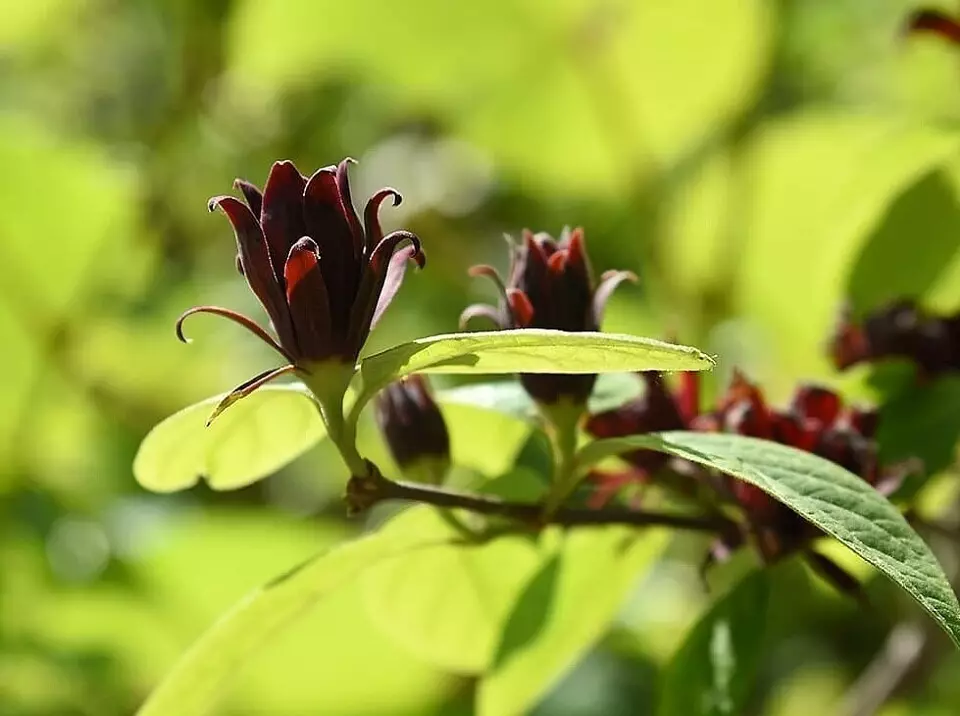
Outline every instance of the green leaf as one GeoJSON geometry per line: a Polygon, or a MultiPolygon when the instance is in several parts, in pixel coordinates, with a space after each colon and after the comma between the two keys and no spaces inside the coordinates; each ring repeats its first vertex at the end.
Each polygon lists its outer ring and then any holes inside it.
{"type": "Polygon", "coordinates": [[[436,335],[406,343],[368,357],[361,362],[358,370],[360,403],[393,380],[414,373],[483,374],[526,373],[601,373],[652,370],[700,370],[712,367],[715,361],[697,349],[634,336],[588,332],[569,332],[533,329],[512,330],[436,335]]]}
{"type": "Polygon", "coordinates": [[[923,461],[924,475],[908,478],[897,494],[897,498],[909,498],[923,483],[926,476],[944,470],[955,461],[957,443],[960,438],[960,377],[945,376],[922,385],[914,384],[885,401],[882,407],[877,439],[882,464],[889,464],[913,458],[923,461]]]}
{"type": "MultiPolygon", "coordinates": [[[[459,386],[438,391],[436,396],[438,401],[450,405],[466,405],[514,416],[521,419],[528,419],[536,416],[537,412],[535,404],[518,381],[492,381],[459,386]]],[[[588,403],[589,412],[595,413],[616,408],[639,395],[642,391],[641,383],[635,375],[627,373],[600,374],[588,403]]]]}
{"type": "Polygon", "coordinates": [[[889,207],[883,221],[869,237],[850,273],[847,293],[856,311],[861,313],[896,299],[907,298],[921,298],[948,270],[954,258],[960,254],[960,207],[956,185],[945,171],[935,171],[928,174],[901,194],[889,207]],[[923,250],[910,252],[909,266],[904,266],[904,236],[922,236],[923,250]]]}
{"type": "MultiPolygon", "coordinates": [[[[362,577],[364,593],[370,613],[382,631],[420,658],[455,673],[478,673],[486,669],[492,661],[503,627],[518,596],[543,559],[535,541],[514,535],[478,544],[443,544],[415,551],[371,568],[362,577]]],[[[409,510],[390,522],[379,534],[397,534],[412,533],[452,541],[459,533],[434,509],[422,506],[409,510]]]]}
{"type": "Polygon", "coordinates": [[[289,626],[319,600],[351,582],[370,566],[412,550],[435,544],[437,538],[398,532],[387,539],[374,535],[345,544],[322,553],[253,592],[212,626],[186,653],[138,711],[138,716],[200,716],[211,712],[223,693],[237,677],[238,670],[280,632],[289,626]]]}
{"type": "Polygon", "coordinates": [[[638,448],[659,450],[719,470],[757,486],[848,547],[908,592],[960,646],[960,605],[934,555],[894,506],[863,480],[835,464],[815,455],[787,446],[737,435],[684,432],[667,432],[597,441],[584,447],[578,455],[579,468],[583,469],[606,458],[638,448]]]}
{"type": "Polygon", "coordinates": [[[602,528],[582,528],[563,534],[552,533],[562,540],[560,547],[529,582],[514,607],[502,636],[493,664],[478,688],[477,716],[511,716],[529,713],[532,707],[606,631],[642,572],[662,551],[667,535],[659,531],[638,532],[625,527],[615,526],[602,528]]]}
{"type": "Polygon", "coordinates": [[[263,387],[232,406],[207,428],[206,421],[222,396],[215,396],[183,409],[156,425],[142,442],[133,465],[134,475],[141,486],[155,492],[169,492],[191,488],[202,476],[214,490],[232,490],[248,485],[271,474],[309,449],[326,434],[313,398],[302,384],[290,383],[263,387]]]}
{"type": "MultiPolygon", "coordinates": [[[[751,330],[765,337],[743,357],[767,365],[776,363],[780,390],[787,390],[796,378],[829,374],[822,344],[835,322],[838,306],[846,298],[847,280],[864,244],[882,218],[892,200],[957,153],[959,135],[953,130],[882,114],[806,106],[801,110],[767,119],[751,136],[734,182],[746,182],[749,210],[742,212],[734,233],[744,238],[723,247],[726,254],[737,248],[734,312],[749,323],[751,330]]],[[[924,228],[911,227],[908,236],[921,242],[924,228]]],[[[906,250],[903,270],[909,272],[914,259],[906,250]]],[[[729,181],[718,185],[718,191],[729,190],[729,181]]]]}
{"type": "Polygon", "coordinates": [[[706,613],[690,632],[667,667],[662,682],[658,716],[736,716],[743,713],[760,662],[766,625],[765,615],[770,591],[766,572],[751,573],[737,584],[706,613]]]}

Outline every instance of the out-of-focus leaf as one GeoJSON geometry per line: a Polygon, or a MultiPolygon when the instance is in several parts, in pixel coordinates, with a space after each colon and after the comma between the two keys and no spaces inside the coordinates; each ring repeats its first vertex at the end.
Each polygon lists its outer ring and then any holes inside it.
{"type": "Polygon", "coordinates": [[[769,595],[769,586],[766,573],[760,571],[748,575],[712,606],[688,634],[684,642],[667,666],[662,682],[658,716],[737,716],[743,712],[760,662],[766,628],[766,608],[769,595]]]}
{"type": "Polygon", "coordinates": [[[161,422],[144,438],[134,462],[134,475],[141,486],[155,492],[170,492],[189,488],[203,477],[213,489],[228,490],[243,487],[271,474],[313,446],[326,434],[313,398],[302,384],[291,383],[263,387],[230,407],[209,426],[204,425],[223,396],[216,396],[183,409],[161,422]]]}
{"type": "MultiPolygon", "coordinates": [[[[0,120],[0,205],[7,208],[0,213],[0,332],[4,345],[4,379],[0,395],[0,456],[23,446],[10,444],[23,421],[22,412],[36,381],[48,370],[46,354],[65,314],[82,311],[91,288],[111,275],[112,286],[122,284],[127,277],[115,270],[121,265],[123,238],[132,234],[134,176],[90,144],[58,138],[45,130],[41,122],[4,115],[0,120]],[[55,254],[55,269],[50,263],[55,254]]],[[[16,9],[0,31],[0,45],[5,31],[15,31],[18,17],[32,15],[32,10],[16,9]]]]}
{"type": "Polygon", "coordinates": [[[661,553],[667,534],[657,531],[638,532],[625,527],[580,528],[555,537],[562,541],[526,586],[515,605],[506,624],[492,665],[480,683],[477,695],[477,713],[481,716],[516,716],[527,713],[546,692],[561,678],[607,629],[643,571],[661,553]]]}
{"type": "Polygon", "coordinates": [[[718,0],[707,5],[695,0],[675,0],[669,3],[588,4],[579,0],[527,0],[468,4],[431,0],[414,0],[390,7],[373,0],[335,4],[298,1],[278,5],[246,1],[239,6],[232,33],[231,74],[238,96],[250,96],[322,77],[356,76],[377,84],[399,105],[427,109],[446,117],[454,131],[511,172],[548,189],[594,193],[626,192],[636,166],[649,167],[651,157],[675,156],[717,128],[751,100],[765,68],[771,19],[767,3],[756,0],[718,0]],[[489,57],[474,50],[478,47],[508,48],[489,57]],[[401,36],[406,50],[395,51],[401,36]],[[275,52],[279,41],[286,51],[275,52]]]}
{"type": "Polygon", "coordinates": [[[896,498],[909,499],[923,483],[923,477],[939,472],[955,462],[960,438],[960,377],[946,376],[922,385],[914,384],[894,395],[882,405],[877,440],[880,450],[881,464],[890,464],[915,458],[923,462],[922,474],[906,480],[896,494],[896,498]]]}
{"type": "Polygon", "coordinates": [[[757,486],[848,547],[910,594],[960,647],[960,605],[955,594],[934,555],[894,506],[867,483],[838,465],[813,454],[780,444],[739,435],[686,432],[666,432],[596,441],[584,447],[577,456],[582,470],[608,457],[639,448],[659,450],[726,473],[757,486]]]}
{"type": "MultiPolygon", "coordinates": [[[[747,191],[743,199],[745,212],[736,234],[743,237],[737,264],[736,305],[740,316],[764,332],[764,361],[777,364],[776,377],[784,390],[798,377],[808,377],[827,370],[824,346],[846,292],[846,278],[868,236],[881,219],[888,202],[955,153],[960,135],[929,125],[910,124],[878,115],[820,110],[809,110],[771,121],[758,132],[742,162],[747,191]]],[[[923,227],[911,228],[911,245],[921,247],[923,227]]]]}
{"type": "MultiPolygon", "coordinates": [[[[536,405],[519,382],[501,380],[460,386],[439,391],[437,395],[438,400],[448,405],[466,405],[515,416],[522,419],[534,418],[537,414],[536,405]]],[[[599,375],[588,404],[588,409],[592,412],[599,412],[615,408],[641,394],[641,382],[633,374],[608,373],[599,375]]]]}
{"type": "Polygon", "coordinates": [[[957,188],[945,172],[935,171],[925,176],[904,192],[889,206],[883,220],[868,238],[850,274],[847,291],[855,310],[861,313],[899,298],[919,298],[934,285],[960,252],[960,206],[957,188]]]}
{"type": "MultiPolygon", "coordinates": [[[[411,652],[447,670],[457,673],[478,673],[489,667],[505,623],[518,596],[543,559],[535,541],[514,535],[475,545],[443,544],[418,550],[371,568],[362,577],[366,600],[374,619],[383,630],[411,652]]],[[[426,537],[431,535],[439,541],[455,539],[459,534],[431,507],[417,507],[396,518],[381,531],[381,535],[410,532],[426,537]]]]}
{"type": "Polygon", "coordinates": [[[139,716],[199,716],[210,712],[236,677],[237,671],[282,631],[289,627],[319,601],[348,585],[373,564],[434,543],[435,539],[404,531],[384,540],[380,535],[374,535],[348,543],[324,552],[282,575],[252,593],[214,624],[186,653],[138,711],[139,716]]]}

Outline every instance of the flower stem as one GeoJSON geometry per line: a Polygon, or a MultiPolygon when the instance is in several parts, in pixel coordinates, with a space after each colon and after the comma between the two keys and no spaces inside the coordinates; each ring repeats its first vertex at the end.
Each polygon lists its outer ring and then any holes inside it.
{"type": "Polygon", "coordinates": [[[569,497],[579,482],[580,476],[575,470],[575,460],[579,423],[585,407],[581,404],[573,404],[563,400],[553,405],[541,405],[541,411],[547,422],[546,430],[551,443],[554,460],[554,471],[551,489],[545,499],[543,507],[545,515],[550,516],[569,497]]]}
{"type": "Polygon", "coordinates": [[[332,362],[312,366],[304,381],[316,398],[321,417],[326,427],[328,435],[333,442],[352,475],[364,475],[367,465],[356,449],[356,421],[344,420],[344,397],[354,372],[353,366],[337,362],[332,362]]]}

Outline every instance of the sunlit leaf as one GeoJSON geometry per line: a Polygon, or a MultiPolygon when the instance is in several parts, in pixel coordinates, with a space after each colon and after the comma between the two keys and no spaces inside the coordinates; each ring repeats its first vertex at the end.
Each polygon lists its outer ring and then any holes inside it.
{"type": "Polygon", "coordinates": [[[716,469],[754,484],[844,544],[899,585],[919,603],[960,647],[960,605],[934,555],[894,506],[863,480],[835,464],[815,455],[787,446],[737,435],[684,432],[663,433],[597,441],[584,447],[578,457],[582,469],[605,458],[639,448],[659,450],[716,469]]]}
{"type": "Polygon", "coordinates": [[[432,336],[400,345],[364,359],[360,364],[358,394],[368,397],[394,379],[416,372],[466,374],[539,373],[598,373],[652,370],[702,370],[712,367],[714,360],[694,348],[669,344],[649,338],[614,334],[523,329],[432,336]]]}
{"type": "Polygon", "coordinates": [[[759,571],[748,575],[712,606],[687,635],[685,640],[666,668],[661,687],[658,716],[738,716],[743,713],[761,659],[766,623],[766,608],[769,595],[769,586],[766,573],[759,571]]]}
{"type": "Polygon", "coordinates": [[[271,474],[316,444],[326,434],[315,404],[307,390],[299,382],[282,385],[265,386],[234,405],[208,427],[205,423],[222,396],[216,396],[183,409],[156,425],[142,442],[134,463],[134,474],[140,485],[154,492],[170,492],[189,488],[203,477],[213,489],[226,490],[242,487],[271,474]]]}
{"type": "MultiPolygon", "coordinates": [[[[380,628],[417,656],[454,673],[479,673],[488,667],[494,655],[501,632],[516,599],[542,560],[542,553],[533,540],[515,535],[475,545],[443,544],[419,550],[369,569],[362,578],[367,604],[380,628]]],[[[418,506],[393,520],[381,533],[387,535],[405,532],[453,540],[458,533],[432,508],[418,506]]]]}
{"type": "Polygon", "coordinates": [[[480,683],[477,695],[478,716],[516,716],[527,713],[540,699],[606,631],[644,570],[661,553],[667,534],[657,531],[638,531],[622,527],[577,529],[559,537],[563,542],[527,584],[511,612],[491,667],[480,683]]]}
{"type": "MultiPolygon", "coordinates": [[[[538,415],[535,404],[518,381],[499,380],[488,382],[471,384],[438,391],[437,399],[448,405],[465,405],[515,416],[522,419],[528,419],[538,415]]],[[[618,407],[641,393],[641,382],[635,375],[620,373],[600,374],[588,403],[588,409],[592,412],[600,412],[618,407]]]]}
{"type": "MultiPolygon", "coordinates": [[[[733,218],[740,241],[727,250],[737,250],[735,304],[742,318],[763,332],[763,362],[777,365],[776,378],[786,383],[827,368],[823,342],[834,323],[839,304],[846,298],[846,281],[866,241],[881,222],[889,202],[956,153],[960,134],[930,124],[908,123],[891,116],[820,109],[806,110],[768,121],[756,132],[742,158],[745,212],[733,218]]],[[[912,225],[909,233],[921,242],[927,219],[923,225],[912,225]]]]}
{"type": "Polygon", "coordinates": [[[851,271],[847,287],[847,293],[857,311],[862,313],[900,298],[921,298],[946,273],[954,259],[960,256],[960,204],[957,185],[945,171],[936,171],[927,175],[905,191],[890,204],[882,221],[868,238],[851,271]],[[923,250],[909,251],[909,271],[904,268],[905,245],[904,238],[908,236],[916,236],[923,250]]]}
{"type": "Polygon", "coordinates": [[[365,569],[383,560],[435,543],[435,539],[404,532],[385,539],[375,535],[344,544],[322,553],[256,590],[215,623],[178,662],[141,708],[137,716],[200,716],[211,712],[226,690],[237,677],[237,671],[275,637],[320,600],[355,580],[365,569]]]}

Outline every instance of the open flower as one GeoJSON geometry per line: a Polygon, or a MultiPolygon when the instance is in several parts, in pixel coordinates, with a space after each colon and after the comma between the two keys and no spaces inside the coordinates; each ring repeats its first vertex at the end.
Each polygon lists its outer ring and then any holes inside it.
{"type": "Polygon", "coordinates": [[[254,184],[238,179],[235,183],[246,201],[232,196],[216,196],[209,201],[209,210],[223,210],[234,228],[238,247],[237,266],[270,318],[276,339],[253,320],[230,309],[213,306],[197,306],[186,311],[177,322],[177,335],[186,342],[181,327],[187,316],[202,312],[220,315],[241,324],[282,355],[290,364],[264,372],[236,388],[218,408],[215,414],[274,378],[294,370],[308,376],[326,363],[353,365],[369,333],[399,289],[409,259],[422,267],[425,260],[418,237],[407,231],[396,231],[384,236],[378,218],[379,206],[389,197],[397,206],[402,196],[392,188],[383,188],[366,202],[362,224],[352,204],[347,169],[352,160],[346,158],[337,165],[321,168],[308,179],[289,160],[274,163],[262,194],[254,184]]]}
{"type": "MultiPolygon", "coordinates": [[[[495,268],[485,265],[474,266],[469,272],[474,276],[487,276],[493,280],[500,292],[499,306],[473,305],[467,308],[460,317],[462,326],[474,318],[487,318],[500,329],[535,328],[579,332],[599,330],[605,305],[616,286],[624,280],[636,280],[632,273],[624,271],[609,271],[603,274],[599,285],[595,286],[590,265],[584,246],[583,230],[579,228],[570,231],[565,229],[558,241],[546,233],[534,233],[524,229],[522,244],[511,244],[511,265],[508,279],[505,283],[495,268]]],[[[596,379],[595,374],[564,375],[542,374],[524,374],[520,376],[524,389],[541,404],[553,405],[563,398],[577,404],[583,403],[591,392],[596,379]]]]}

